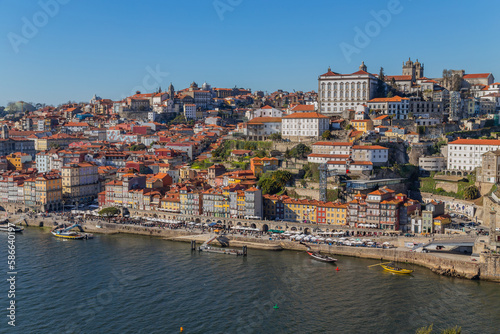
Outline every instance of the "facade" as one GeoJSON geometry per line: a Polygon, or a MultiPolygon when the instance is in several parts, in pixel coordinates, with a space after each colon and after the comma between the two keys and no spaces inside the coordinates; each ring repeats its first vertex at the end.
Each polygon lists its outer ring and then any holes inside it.
{"type": "Polygon", "coordinates": [[[84,203],[88,203],[97,198],[97,195],[99,191],[98,170],[98,166],[94,164],[86,162],[68,165],[62,168],[62,186],[63,198],[66,204],[74,205],[77,203],[83,204],[84,203]]]}
{"type": "Polygon", "coordinates": [[[491,183],[495,184],[500,182],[500,149],[495,151],[491,151],[483,154],[482,157],[482,161],[480,173],[478,175],[478,182],[484,182],[491,183]]]}
{"type": "Polygon", "coordinates": [[[56,173],[45,173],[37,176],[35,180],[36,196],[36,204],[44,211],[60,210],[63,206],[62,201],[62,179],[60,174],[56,173]]]}
{"type": "Polygon", "coordinates": [[[341,74],[334,72],[329,67],[327,72],[319,76],[318,81],[318,98],[319,112],[323,114],[340,114],[349,109],[353,109],[358,105],[364,104],[375,96],[375,92],[378,84],[378,79],[373,75],[367,72],[367,68],[363,62],[358,71],[351,74],[341,74]]]}
{"type": "Polygon", "coordinates": [[[477,167],[481,167],[483,154],[492,151],[500,150],[500,140],[478,139],[458,139],[448,144],[448,160],[447,164],[449,170],[473,171],[477,167]]]}
{"type": "Polygon", "coordinates": [[[392,116],[396,119],[408,119],[409,109],[409,98],[406,98],[398,96],[387,98],[378,98],[372,99],[367,102],[368,108],[381,114],[386,115],[392,116]]]}
{"type": "Polygon", "coordinates": [[[368,146],[353,146],[352,151],[352,159],[356,161],[368,161],[374,164],[379,166],[387,164],[388,158],[389,149],[385,147],[376,145],[370,145],[368,146]]]}
{"type": "Polygon", "coordinates": [[[347,155],[351,154],[353,143],[345,142],[338,142],[320,141],[322,142],[317,142],[312,145],[312,153],[323,154],[347,155]]]}
{"type": "Polygon", "coordinates": [[[364,133],[365,133],[374,129],[373,125],[373,121],[369,119],[364,119],[360,120],[352,120],[351,123],[352,127],[357,131],[361,131],[364,133]]]}
{"type": "Polygon", "coordinates": [[[282,118],[278,117],[256,117],[246,123],[247,128],[244,133],[248,139],[253,140],[265,140],[269,138],[273,134],[281,133],[282,129],[282,118]]]}
{"type": "Polygon", "coordinates": [[[446,169],[446,159],[445,157],[437,156],[423,156],[419,158],[419,170],[422,172],[428,172],[426,173],[435,172],[439,172],[446,169]]]}
{"type": "Polygon", "coordinates": [[[197,109],[195,104],[184,104],[183,109],[186,120],[191,120],[196,119],[196,109],[197,109]]]}
{"type": "Polygon", "coordinates": [[[324,131],[329,130],[329,118],[326,116],[316,112],[304,112],[300,113],[296,113],[282,117],[282,136],[284,139],[288,139],[292,141],[297,141],[310,138],[318,138],[322,135],[324,131]]]}

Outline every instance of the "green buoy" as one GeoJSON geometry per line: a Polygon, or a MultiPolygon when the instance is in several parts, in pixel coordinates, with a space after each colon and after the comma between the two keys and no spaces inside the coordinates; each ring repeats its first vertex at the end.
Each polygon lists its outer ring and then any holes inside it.
{"type": "Polygon", "coordinates": [[[276,309],[279,309],[278,305],[277,304],[272,308],[276,309]]]}

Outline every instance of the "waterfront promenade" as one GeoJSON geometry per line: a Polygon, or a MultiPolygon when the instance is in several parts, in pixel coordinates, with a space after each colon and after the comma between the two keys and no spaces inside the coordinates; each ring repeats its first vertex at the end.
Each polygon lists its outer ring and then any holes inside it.
{"type": "MultiPolygon", "coordinates": [[[[379,242],[388,242],[397,247],[389,249],[341,246],[333,243],[307,243],[314,249],[325,253],[383,260],[412,263],[426,267],[440,274],[471,279],[477,278],[500,282],[500,256],[481,254],[481,261],[471,261],[471,256],[447,253],[416,253],[405,247],[405,243],[426,243],[431,242],[432,238],[419,236],[413,237],[407,237],[392,235],[385,235],[381,234],[369,237],[373,240],[379,242]]],[[[153,236],[175,241],[188,242],[194,240],[198,243],[202,243],[210,237],[213,230],[206,227],[197,228],[187,224],[156,224],[143,219],[131,220],[135,223],[112,222],[96,217],[83,218],[77,216],[48,214],[50,215],[26,216],[9,215],[9,219],[14,223],[21,218],[21,223],[32,226],[51,228],[58,224],[79,221],[87,232],[96,233],[126,233],[153,236]]],[[[228,229],[227,232],[233,247],[239,247],[245,245],[249,248],[273,250],[284,249],[288,250],[305,251],[306,247],[298,242],[265,231],[239,231],[228,229]]],[[[464,237],[451,236],[441,236],[450,240],[464,237]]]]}

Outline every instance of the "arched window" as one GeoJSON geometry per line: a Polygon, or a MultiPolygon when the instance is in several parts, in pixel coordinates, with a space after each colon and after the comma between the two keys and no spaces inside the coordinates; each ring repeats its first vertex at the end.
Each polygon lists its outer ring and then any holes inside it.
{"type": "Polygon", "coordinates": [[[331,90],[331,85],[330,81],[327,85],[327,89],[330,90],[331,90]]]}
{"type": "Polygon", "coordinates": [[[367,83],[365,82],[363,82],[363,88],[365,91],[367,87],[367,83]]]}
{"type": "Polygon", "coordinates": [[[339,84],[335,83],[333,85],[334,90],[337,90],[338,89],[338,85],[339,84]]]}
{"type": "Polygon", "coordinates": [[[340,89],[343,90],[344,86],[344,85],[341,81],[340,85],[340,89]]]}
{"type": "Polygon", "coordinates": [[[331,98],[331,91],[329,90],[327,94],[328,98],[331,98]]]}
{"type": "Polygon", "coordinates": [[[359,81],[357,84],[357,89],[359,90],[361,88],[361,84],[359,81]]]}

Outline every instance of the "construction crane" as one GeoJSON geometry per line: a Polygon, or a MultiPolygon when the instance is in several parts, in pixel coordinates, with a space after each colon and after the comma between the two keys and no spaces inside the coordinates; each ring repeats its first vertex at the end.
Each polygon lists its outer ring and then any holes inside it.
{"type": "Polygon", "coordinates": [[[320,164],[319,168],[319,200],[325,202],[327,201],[327,181],[328,177],[332,177],[335,176],[340,177],[338,178],[345,177],[349,171],[349,161],[346,161],[346,172],[334,171],[329,171],[327,165],[327,163],[324,163],[320,164]]]}

